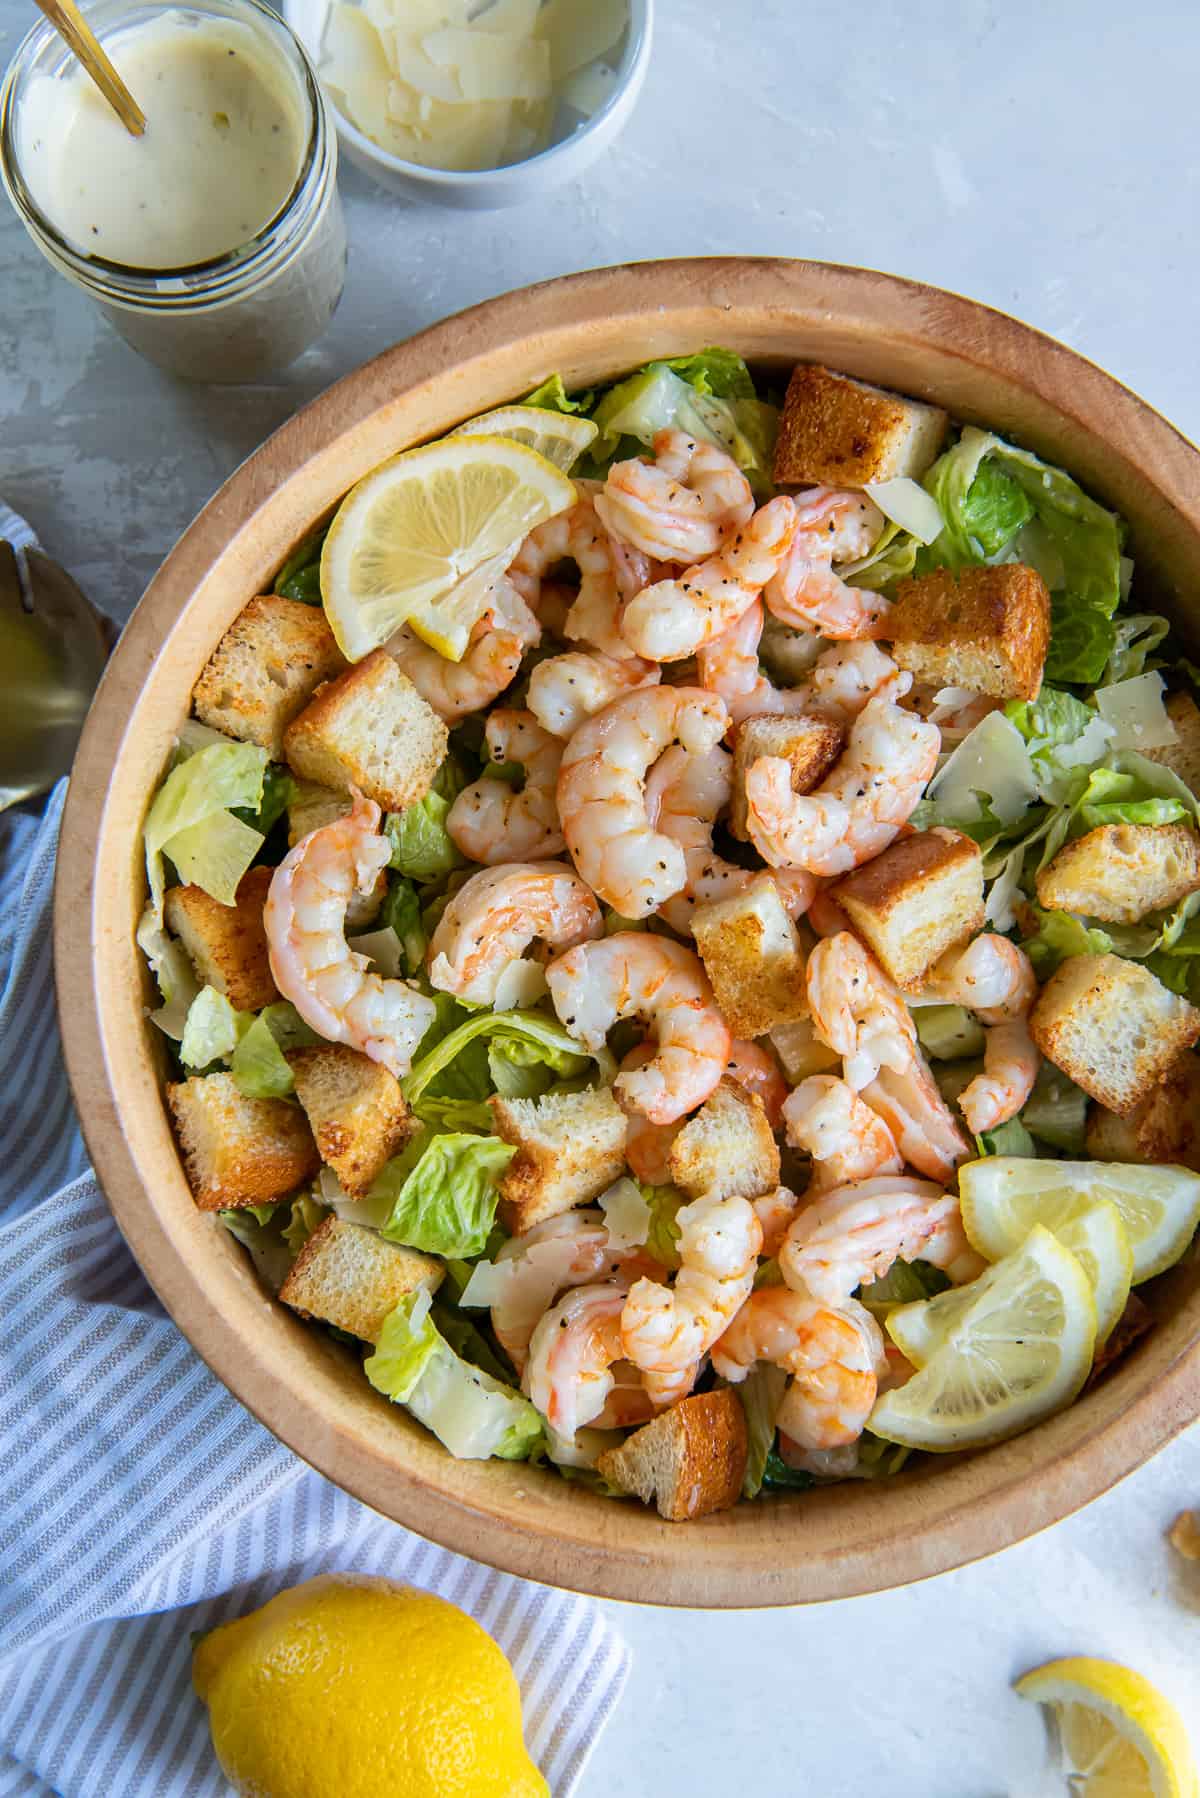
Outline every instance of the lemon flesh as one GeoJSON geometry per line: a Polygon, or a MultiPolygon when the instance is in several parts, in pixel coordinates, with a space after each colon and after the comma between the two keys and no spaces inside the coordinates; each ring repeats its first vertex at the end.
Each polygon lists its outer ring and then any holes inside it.
{"type": "Polygon", "coordinates": [[[1025,1675],[1014,1687],[1020,1696],[1052,1708],[1061,1749],[1071,1775],[1071,1790],[1083,1798],[1196,1798],[1200,1785],[1185,1729],[1177,1710],[1145,1677],[1117,1663],[1085,1656],[1054,1661],[1025,1675]]]}
{"type": "Polygon", "coordinates": [[[1069,1197],[1107,1200],[1115,1206],[1127,1231],[1133,1259],[1132,1283],[1139,1284],[1173,1265],[1185,1251],[1200,1222],[1200,1176],[1181,1167],[994,1157],[969,1164],[959,1169],[959,1184],[965,1227],[975,1248],[992,1259],[1008,1251],[1016,1234],[1038,1220],[1054,1228],[1050,1214],[1069,1197]]]}
{"type": "Polygon", "coordinates": [[[992,1262],[1020,1247],[1036,1223],[1045,1227],[1078,1258],[1092,1284],[1097,1313],[1097,1342],[1104,1343],[1126,1307],[1133,1275],[1133,1253],[1122,1217],[1110,1200],[1066,1187],[1040,1192],[1008,1191],[1002,1183],[985,1181],[964,1182],[960,1205],[965,1230],[972,1247],[992,1262]]]}
{"type": "Polygon", "coordinates": [[[285,1591],[252,1614],[213,1630],[198,1641],[193,1658],[193,1685],[208,1707],[213,1743],[222,1769],[241,1798],[377,1798],[386,1793],[412,1798],[549,1798],[549,1787],[526,1753],[522,1738],[519,1686],[505,1656],[489,1634],[456,1607],[430,1594],[367,1575],[332,1574],[285,1591]]]}
{"type": "Polygon", "coordinates": [[[1069,1403],[1081,1389],[1091,1367],[1095,1343],[1096,1314],[1091,1285],[1078,1260],[1045,1229],[1036,1225],[1024,1244],[968,1286],[922,1303],[937,1307],[946,1297],[956,1301],[953,1319],[922,1365],[905,1344],[920,1340],[909,1314],[923,1306],[901,1306],[887,1318],[887,1332],[919,1369],[905,1385],[879,1398],[868,1424],[876,1435],[908,1447],[944,1452],[996,1443],[1021,1431],[1069,1403]]]}
{"type": "Polygon", "coordinates": [[[321,559],[321,587],[326,614],[339,648],[349,661],[361,660],[407,622],[442,653],[458,660],[465,652],[472,628],[488,607],[491,584],[532,529],[573,504],[576,490],[561,470],[530,448],[503,437],[463,434],[394,456],[360,481],[343,500],[326,537],[321,559]],[[484,564],[492,564],[487,578],[471,579],[484,564]]]}
{"type": "Polygon", "coordinates": [[[574,415],[554,413],[537,407],[514,405],[487,412],[456,427],[449,435],[453,437],[464,433],[508,438],[535,451],[565,473],[569,472],[577,458],[592,445],[598,433],[598,427],[590,420],[574,415]]]}

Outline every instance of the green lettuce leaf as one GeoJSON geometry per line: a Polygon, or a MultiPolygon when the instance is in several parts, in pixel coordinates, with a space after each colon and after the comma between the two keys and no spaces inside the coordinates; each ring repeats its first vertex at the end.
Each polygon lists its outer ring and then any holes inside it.
{"type": "Polygon", "coordinates": [[[761,1490],[766,1492],[810,1489],[818,1483],[813,1475],[806,1471],[789,1467],[783,1460],[776,1448],[772,1447],[765,1460],[762,1475],[761,1490]]]}
{"type": "Polygon", "coordinates": [[[168,854],[185,880],[199,885],[222,903],[232,904],[241,879],[264,839],[232,814],[232,807],[259,809],[268,752],[249,744],[222,741],[189,755],[169,772],[150,806],[144,829],[146,865],[155,922],[161,923],[165,877],[162,857],[168,854]]]}
{"type": "Polygon", "coordinates": [[[381,923],[394,931],[401,944],[405,971],[410,976],[417,974],[422,967],[428,940],[422,923],[420,903],[414,884],[400,874],[390,874],[388,890],[381,912],[381,923]]]}
{"type": "Polygon", "coordinates": [[[875,591],[884,591],[914,573],[918,555],[923,547],[918,538],[889,520],[876,542],[864,558],[839,566],[838,573],[850,585],[875,591]]]}
{"type": "Polygon", "coordinates": [[[467,784],[465,772],[453,757],[446,756],[428,793],[399,813],[389,813],[385,819],[384,832],[391,846],[390,868],[419,882],[433,881],[462,866],[464,860],[446,830],[445,822],[454,800],[467,784]]]}
{"type": "Polygon", "coordinates": [[[985,1041],[983,1029],[962,1006],[948,1004],[917,1007],[913,1014],[920,1043],[926,1054],[935,1060],[950,1061],[982,1054],[985,1041]]]}
{"type": "Polygon", "coordinates": [[[331,1214],[330,1210],[308,1195],[303,1195],[291,1201],[288,1210],[288,1219],[282,1230],[282,1237],[293,1257],[298,1256],[311,1235],[331,1214]]]}
{"type": "Polygon", "coordinates": [[[595,397],[591,391],[572,397],[568,396],[561,375],[556,372],[531,392],[521,404],[563,414],[589,413],[595,397]]]}
{"type": "Polygon", "coordinates": [[[1030,1133],[1042,1142],[1071,1155],[1082,1156],[1085,1146],[1085,1130],[1088,1096],[1064,1073],[1052,1063],[1043,1060],[1032,1092],[1020,1114],[1020,1119],[1030,1133]]]}
{"type": "Polygon", "coordinates": [[[516,1151],[514,1147],[494,1137],[448,1132],[430,1137],[415,1164],[405,1169],[403,1157],[388,1163],[380,1173],[369,1196],[372,1200],[393,1193],[392,1208],[382,1232],[391,1240],[430,1253],[464,1259],[482,1254],[493,1226],[499,1195],[498,1180],[516,1151]]]}
{"type": "Polygon", "coordinates": [[[756,397],[755,385],[744,359],[735,352],[718,346],[711,346],[694,353],[667,359],[666,365],[699,393],[725,399],[752,399],[756,397]]]}
{"type": "Polygon", "coordinates": [[[435,1117],[442,1098],[480,1102],[492,1089],[492,1077],[487,1055],[487,1044],[521,1042],[535,1046],[543,1056],[591,1059],[597,1066],[601,1083],[610,1084],[615,1075],[615,1062],[606,1050],[588,1051],[551,1019],[540,1013],[520,1011],[497,1013],[482,1011],[468,1017],[427,1049],[424,1042],[419,1046],[412,1068],[401,1084],[408,1103],[421,1116],[435,1117]],[[467,1091],[447,1092],[447,1082],[465,1068],[467,1091]]]}
{"type": "Polygon", "coordinates": [[[493,1091],[504,1097],[540,1097],[559,1082],[574,1080],[583,1074],[589,1065],[588,1056],[548,1044],[520,1037],[498,1036],[489,1041],[487,1052],[489,1070],[493,1091]]]}
{"type": "Polygon", "coordinates": [[[1088,926],[1073,914],[1057,911],[1046,911],[1033,903],[1028,910],[1036,924],[1035,932],[1024,937],[1022,946],[1029,955],[1040,982],[1044,982],[1064,960],[1074,955],[1112,953],[1114,947],[1112,937],[1103,929],[1088,926]]]}
{"type": "Polygon", "coordinates": [[[778,425],[778,410],[757,399],[745,364],[730,352],[707,351],[691,357],[652,362],[610,389],[591,413],[600,434],[590,454],[590,464],[598,474],[622,454],[628,438],[647,448],[660,430],[674,427],[724,450],[760,489],[767,487],[778,425]]]}
{"type": "Polygon", "coordinates": [[[230,1058],[230,1070],[240,1092],[246,1097],[263,1099],[284,1097],[294,1091],[295,1084],[292,1071],[279,1046],[264,1015],[260,1014],[246,1028],[233,1048],[230,1058]]]}
{"type": "Polygon", "coordinates": [[[1147,670],[1147,662],[1170,631],[1169,620],[1158,614],[1129,614],[1114,619],[1114,640],[1112,650],[1100,684],[1106,686],[1139,676],[1147,670]]]}
{"type": "Polygon", "coordinates": [[[321,554],[329,526],[323,526],[305,538],[280,569],[274,584],[274,592],[284,597],[314,605],[321,605],[320,570],[321,554]]]}
{"type": "Polygon", "coordinates": [[[232,1056],[242,1035],[250,1029],[251,1015],[236,1011],[227,998],[207,984],[200,991],[189,1007],[179,1048],[180,1060],[189,1068],[205,1068],[218,1061],[228,1061],[232,1056]]]}
{"type": "Polygon", "coordinates": [[[1005,1156],[1037,1159],[1039,1152],[1038,1147],[1021,1117],[1015,1117],[976,1139],[981,1156],[1005,1156]]]}
{"type": "Polygon", "coordinates": [[[478,1324],[439,1300],[433,1300],[432,1315],[437,1329],[449,1346],[460,1358],[481,1370],[497,1381],[508,1383],[512,1378],[512,1368],[504,1363],[478,1324]]]}
{"type": "Polygon", "coordinates": [[[544,1441],[544,1426],[536,1409],[509,1385],[457,1355],[436,1326],[427,1292],[408,1293],[386,1319],[376,1348],[363,1364],[370,1383],[391,1400],[403,1403],[457,1458],[526,1460],[544,1441]]]}
{"type": "Polygon", "coordinates": [[[638,1181],[639,1190],[651,1213],[645,1246],[649,1254],[669,1270],[677,1270],[680,1265],[678,1246],[681,1234],[677,1221],[677,1213],[689,1201],[673,1186],[655,1187],[638,1181]]]}
{"type": "Polygon", "coordinates": [[[283,1238],[279,1207],[273,1205],[222,1210],[217,1213],[218,1220],[248,1251],[259,1277],[270,1290],[277,1293],[284,1283],[294,1258],[283,1238]]]}
{"type": "Polygon", "coordinates": [[[882,1278],[861,1287],[857,1295],[860,1301],[878,1317],[885,1317],[890,1310],[899,1305],[921,1301],[947,1289],[951,1282],[942,1271],[921,1260],[910,1262],[897,1260],[882,1278]]]}
{"type": "Polygon", "coordinates": [[[297,783],[287,768],[277,763],[269,763],[264,772],[262,794],[258,808],[235,808],[233,814],[239,820],[265,837],[297,798],[297,783]]]}
{"type": "Polygon", "coordinates": [[[778,1410],[788,1383],[788,1373],[768,1362],[760,1362],[741,1383],[734,1388],[742,1404],[747,1426],[748,1452],[743,1484],[743,1496],[748,1499],[756,1498],[761,1490],[768,1458],[774,1448],[778,1410]]]}
{"type": "Polygon", "coordinates": [[[176,1041],[182,1037],[189,1008],[200,989],[191,960],[181,943],[168,935],[161,923],[156,921],[152,906],[147,906],[138,925],[136,941],[147,961],[164,1003],[149,1015],[159,1029],[176,1041]]]}

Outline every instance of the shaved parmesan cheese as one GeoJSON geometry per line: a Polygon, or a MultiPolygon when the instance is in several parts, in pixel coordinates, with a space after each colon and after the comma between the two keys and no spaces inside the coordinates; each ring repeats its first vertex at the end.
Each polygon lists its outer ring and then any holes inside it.
{"type": "Polygon", "coordinates": [[[504,1299],[519,1269],[519,1263],[514,1259],[497,1262],[482,1260],[476,1263],[459,1300],[460,1307],[467,1308],[490,1309],[504,1299]]]}
{"type": "Polygon", "coordinates": [[[589,118],[602,109],[618,87],[615,70],[601,62],[585,65],[568,77],[559,92],[562,103],[589,118]]]}
{"type": "Polygon", "coordinates": [[[1150,672],[1097,690],[1094,699],[1099,713],[1115,732],[1114,747],[1144,753],[1148,750],[1165,747],[1177,741],[1178,733],[1166,711],[1163,699],[1164,682],[1161,673],[1150,672]]]}
{"type": "Polygon", "coordinates": [[[1038,780],[1024,741],[1017,729],[1001,712],[990,712],[962,741],[930,783],[929,797],[935,800],[940,814],[949,819],[972,821],[983,815],[978,794],[986,795],[996,816],[1005,822],[1015,822],[1038,797],[1038,780]]]}
{"type": "Polygon", "coordinates": [[[473,30],[448,27],[426,35],[421,46],[432,63],[454,72],[463,96],[467,101],[492,100],[539,100],[550,96],[550,48],[544,41],[497,35],[473,30]]]}
{"type": "Polygon", "coordinates": [[[519,37],[527,37],[533,34],[540,10],[541,0],[493,0],[492,4],[475,13],[472,23],[482,31],[491,34],[508,34],[519,37]]]}
{"type": "Polygon", "coordinates": [[[497,984],[492,1010],[500,1012],[534,1005],[548,991],[544,969],[541,964],[530,960],[516,959],[505,968],[497,984]]]}
{"type": "Polygon", "coordinates": [[[612,50],[620,40],[628,24],[628,0],[549,0],[539,16],[538,29],[550,47],[552,77],[557,82],[612,50]]]}
{"type": "Polygon", "coordinates": [[[389,925],[377,930],[347,939],[348,945],[352,951],[363,955],[387,978],[402,978],[404,971],[403,948],[395,930],[389,925]]]}
{"type": "Polygon", "coordinates": [[[651,1218],[650,1209],[633,1180],[623,1177],[598,1199],[598,1205],[603,1212],[609,1235],[609,1246],[618,1251],[640,1246],[647,1240],[651,1218]]]}
{"type": "Polygon", "coordinates": [[[335,3],[329,10],[323,40],[322,76],[326,84],[343,95],[352,115],[370,135],[386,127],[390,73],[382,39],[365,12],[355,6],[335,3]]]}
{"type": "Polygon", "coordinates": [[[917,482],[907,477],[896,477],[882,482],[870,483],[865,488],[866,494],[886,517],[926,545],[935,541],[945,526],[937,501],[917,482]]]}
{"type": "Polygon", "coordinates": [[[404,27],[399,27],[384,33],[384,40],[389,52],[389,60],[395,75],[421,95],[448,103],[460,103],[466,98],[454,68],[441,66],[433,61],[421,43],[410,37],[404,27]]]}

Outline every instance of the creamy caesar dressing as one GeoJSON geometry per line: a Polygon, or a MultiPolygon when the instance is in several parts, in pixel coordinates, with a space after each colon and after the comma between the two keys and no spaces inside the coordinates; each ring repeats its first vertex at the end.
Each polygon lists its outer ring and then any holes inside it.
{"type": "Polygon", "coordinates": [[[173,10],[106,37],[105,47],[148,119],[144,137],[132,138],[85,74],[76,68],[35,80],[24,101],[19,160],[32,195],[50,223],[80,252],[141,269],[165,270],[203,263],[247,244],[281,211],[296,185],[308,139],[307,109],[297,80],[254,27],[231,18],[198,18],[173,10]]]}

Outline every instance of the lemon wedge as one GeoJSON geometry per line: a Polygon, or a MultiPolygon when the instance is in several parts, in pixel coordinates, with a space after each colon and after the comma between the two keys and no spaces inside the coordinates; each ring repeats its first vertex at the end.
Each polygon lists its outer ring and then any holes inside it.
{"type": "Polygon", "coordinates": [[[453,437],[466,433],[497,436],[512,440],[533,450],[565,473],[569,472],[578,457],[592,445],[599,431],[594,422],[576,415],[562,414],[531,406],[514,405],[487,412],[456,427],[448,434],[453,437]]]}
{"type": "Polygon", "coordinates": [[[1054,1218],[1075,1199],[1106,1200],[1115,1206],[1125,1227],[1133,1257],[1132,1283],[1137,1284],[1171,1267],[1184,1253],[1200,1221],[1200,1176],[1181,1167],[995,1157],[970,1163],[959,1170],[959,1186],[965,1228],[976,1250],[992,1259],[1007,1252],[1032,1223],[1041,1222],[1058,1233],[1054,1218]]]}
{"type": "Polygon", "coordinates": [[[534,450],[506,438],[463,433],[395,456],[364,477],[344,499],[332,523],[322,552],[321,585],[325,610],[338,646],[349,660],[357,661],[385,642],[405,622],[443,654],[457,661],[465,652],[472,627],[487,608],[492,583],[530,530],[574,503],[575,489],[562,471],[534,450]]]}
{"type": "Polygon", "coordinates": [[[1021,1247],[968,1286],[913,1306],[898,1307],[887,1319],[888,1333],[919,1370],[906,1384],[879,1398],[868,1424],[876,1435],[908,1447],[944,1452],[998,1442],[1021,1431],[1070,1402],[1081,1388],[1091,1367],[1095,1343],[1096,1311],[1090,1282],[1079,1262],[1048,1230],[1036,1225],[1021,1247]],[[917,1346],[922,1338],[909,1313],[942,1306],[932,1328],[924,1318],[924,1339],[929,1349],[923,1364],[905,1343],[917,1346]],[[948,1325],[946,1299],[954,1300],[948,1325]]]}
{"type": "Polygon", "coordinates": [[[1121,1214],[1111,1200],[1068,1187],[1047,1191],[1009,1191],[1002,1182],[985,1179],[979,1181],[963,1180],[960,1204],[966,1236],[977,1251],[992,1262],[1020,1247],[1035,1223],[1045,1226],[1080,1262],[1092,1283],[1097,1313],[1097,1343],[1104,1343],[1126,1306],[1133,1276],[1133,1253],[1121,1214]]]}
{"type": "Polygon", "coordinates": [[[1082,1798],[1195,1798],[1200,1785],[1183,1723],[1174,1706],[1143,1676],[1119,1664],[1096,1658],[1079,1657],[1056,1660],[1028,1673],[1014,1685],[1019,1695],[1052,1709],[1063,1755],[1068,1764],[1071,1790],[1082,1798]]]}

